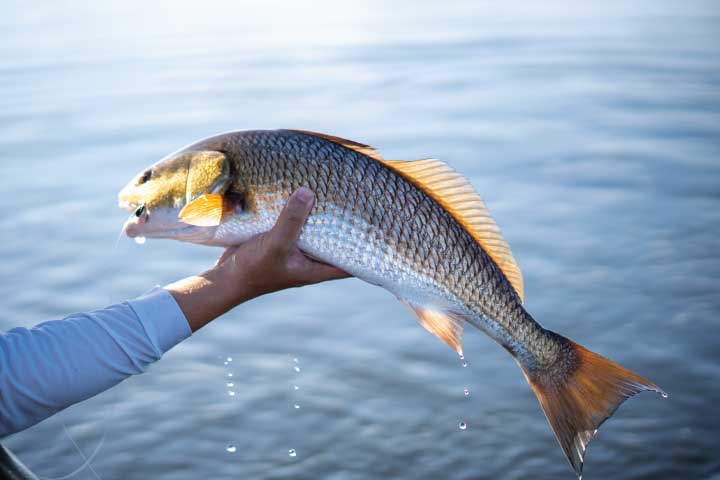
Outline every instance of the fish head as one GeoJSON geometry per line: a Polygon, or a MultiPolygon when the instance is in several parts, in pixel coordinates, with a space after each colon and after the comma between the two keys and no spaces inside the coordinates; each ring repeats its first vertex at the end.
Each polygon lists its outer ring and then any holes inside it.
{"type": "Polygon", "coordinates": [[[206,194],[224,194],[230,183],[229,164],[224,153],[210,150],[195,150],[189,148],[173,154],[136,174],[118,194],[119,207],[133,212],[124,225],[124,232],[130,237],[169,238],[196,243],[203,243],[211,238],[216,227],[195,225],[184,222],[180,219],[180,213],[187,204],[206,194]]]}

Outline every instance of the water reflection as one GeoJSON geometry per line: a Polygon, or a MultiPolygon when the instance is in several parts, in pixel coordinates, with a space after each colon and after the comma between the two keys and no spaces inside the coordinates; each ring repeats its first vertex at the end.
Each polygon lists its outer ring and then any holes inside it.
{"type": "MultiPolygon", "coordinates": [[[[206,268],[219,256],[219,250],[152,240],[140,247],[127,240],[112,248],[125,215],[116,208],[115,193],[135,171],[180,147],[206,135],[234,129],[292,127],[329,132],[378,146],[386,158],[440,157],[467,175],[489,204],[525,274],[527,307],[542,324],[652,379],[671,394],[667,402],[646,394],[626,402],[589,448],[586,478],[707,478],[720,471],[716,450],[720,437],[717,326],[720,268],[716,240],[720,219],[720,74],[718,14],[712,2],[492,3],[362,3],[313,5],[256,2],[194,5],[100,1],[84,7],[59,3],[6,4],[0,46],[0,192],[5,203],[0,281],[5,288],[0,328],[25,325],[122,300],[206,268]]],[[[464,349],[473,360],[469,369],[459,368],[454,354],[421,329],[389,294],[354,279],[284,292],[250,302],[200,332],[142,375],[8,440],[9,446],[42,477],[64,476],[80,463],[72,443],[62,440],[62,420],[77,427],[78,446],[90,452],[107,430],[105,443],[91,465],[104,478],[230,478],[239,475],[249,478],[571,478],[571,473],[521,373],[506,353],[476,331],[466,331],[464,349]],[[288,369],[289,354],[302,359],[303,414],[293,411],[297,371],[288,369]],[[232,353],[232,364],[242,366],[242,381],[227,375],[233,386],[217,384],[227,370],[217,352],[232,353]],[[242,457],[222,451],[230,438],[242,457]],[[458,433],[459,422],[483,426],[458,433]],[[483,395],[459,396],[461,386],[483,395]]],[[[94,478],[86,469],[77,478],[94,478]]]]}

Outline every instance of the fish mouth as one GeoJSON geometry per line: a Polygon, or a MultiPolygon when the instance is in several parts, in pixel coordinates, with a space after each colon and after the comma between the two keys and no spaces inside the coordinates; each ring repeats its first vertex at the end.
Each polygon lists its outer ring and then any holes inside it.
{"type": "Polygon", "coordinates": [[[173,209],[164,209],[154,210],[151,215],[145,205],[125,200],[120,200],[117,205],[122,209],[133,212],[126,221],[123,227],[123,232],[130,238],[142,237],[153,238],[174,238],[180,236],[194,229],[194,225],[184,224],[177,219],[177,212],[173,209]]]}
{"type": "Polygon", "coordinates": [[[123,228],[125,234],[130,238],[142,237],[151,238],[173,238],[178,237],[194,229],[194,226],[190,225],[181,226],[174,228],[151,229],[147,228],[147,224],[142,224],[138,223],[131,218],[125,224],[123,228]]]}
{"type": "Polygon", "coordinates": [[[136,238],[140,237],[173,239],[194,243],[206,243],[212,240],[216,228],[200,227],[182,222],[178,217],[179,213],[179,207],[161,207],[150,209],[145,203],[137,203],[131,200],[119,199],[118,205],[121,209],[132,212],[123,225],[123,233],[130,238],[136,238]]]}

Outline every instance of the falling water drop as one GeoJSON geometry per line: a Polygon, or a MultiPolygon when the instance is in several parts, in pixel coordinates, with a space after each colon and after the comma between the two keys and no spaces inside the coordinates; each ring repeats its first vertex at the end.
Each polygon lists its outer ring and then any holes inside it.
{"type": "Polygon", "coordinates": [[[662,399],[663,398],[668,398],[668,394],[667,393],[663,391],[664,392],[661,392],[662,399]]]}
{"type": "Polygon", "coordinates": [[[300,389],[301,388],[297,385],[294,385],[293,387],[296,391],[300,389]]]}
{"type": "Polygon", "coordinates": [[[231,391],[233,390],[229,391],[228,390],[228,395],[231,396],[235,396],[235,391],[231,391]]]}
{"type": "Polygon", "coordinates": [[[467,367],[467,361],[466,361],[463,353],[461,352],[458,353],[459,357],[459,358],[463,367],[467,367]]]}
{"type": "Polygon", "coordinates": [[[301,408],[299,404],[294,404],[294,408],[296,409],[300,409],[301,408]]]}
{"type": "Polygon", "coordinates": [[[134,238],[135,243],[139,245],[143,245],[146,241],[146,238],[141,236],[138,236],[134,238]]]}
{"type": "Polygon", "coordinates": [[[227,382],[226,385],[229,389],[230,388],[234,387],[234,383],[232,382],[227,382]]]}
{"type": "Polygon", "coordinates": [[[298,366],[294,366],[294,371],[296,372],[300,372],[300,367],[298,366]]]}
{"type": "Polygon", "coordinates": [[[291,457],[296,457],[297,454],[295,449],[289,449],[288,451],[288,455],[291,457]]]}
{"type": "Polygon", "coordinates": [[[296,356],[294,359],[293,357],[293,362],[297,364],[298,362],[299,364],[299,360],[296,356]]]}
{"type": "Polygon", "coordinates": [[[466,430],[467,428],[467,424],[464,422],[460,422],[459,425],[459,429],[462,430],[466,430]]]}
{"type": "Polygon", "coordinates": [[[233,358],[231,357],[227,357],[226,360],[228,362],[232,362],[233,360],[233,358]]]}
{"type": "Polygon", "coordinates": [[[228,444],[226,448],[226,451],[230,453],[234,453],[237,451],[237,447],[236,446],[232,444],[228,444]]]}
{"type": "Polygon", "coordinates": [[[466,386],[464,389],[464,396],[468,397],[470,394],[470,392],[468,388],[466,386]]]}
{"type": "Polygon", "coordinates": [[[228,362],[226,361],[222,364],[227,365],[228,365],[228,362]]]}

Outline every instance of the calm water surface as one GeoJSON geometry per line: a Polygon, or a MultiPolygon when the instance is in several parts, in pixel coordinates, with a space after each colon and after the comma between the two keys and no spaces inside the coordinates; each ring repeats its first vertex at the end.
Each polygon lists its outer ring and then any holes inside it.
{"type": "MultiPolygon", "coordinates": [[[[702,479],[720,476],[720,243],[720,9],[715,2],[588,2],[582,8],[575,3],[383,2],[292,4],[269,2],[188,3],[96,2],[81,8],[74,2],[8,2],[4,3],[0,24],[0,192],[3,203],[0,282],[3,290],[0,329],[24,326],[125,299],[210,266],[220,250],[168,241],[115,242],[125,214],[117,209],[115,194],[138,169],[203,136],[234,129],[292,127],[329,132],[375,145],[389,158],[440,157],[468,175],[494,212],[525,274],[527,308],[541,323],[651,378],[671,394],[667,400],[645,393],[624,404],[590,445],[585,479],[702,479]]],[[[270,295],[239,307],[170,352],[147,372],[7,440],[18,455],[44,479],[65,476],[83,463],[63,425],[86,456],[99,451],[75,479],[287,479],[567,479],[574,477],[519,369],[503,350],[476,330],[465,334],[466,369],[454,353],[422,329],[389,293],[354,279],[270,295]]]]}

